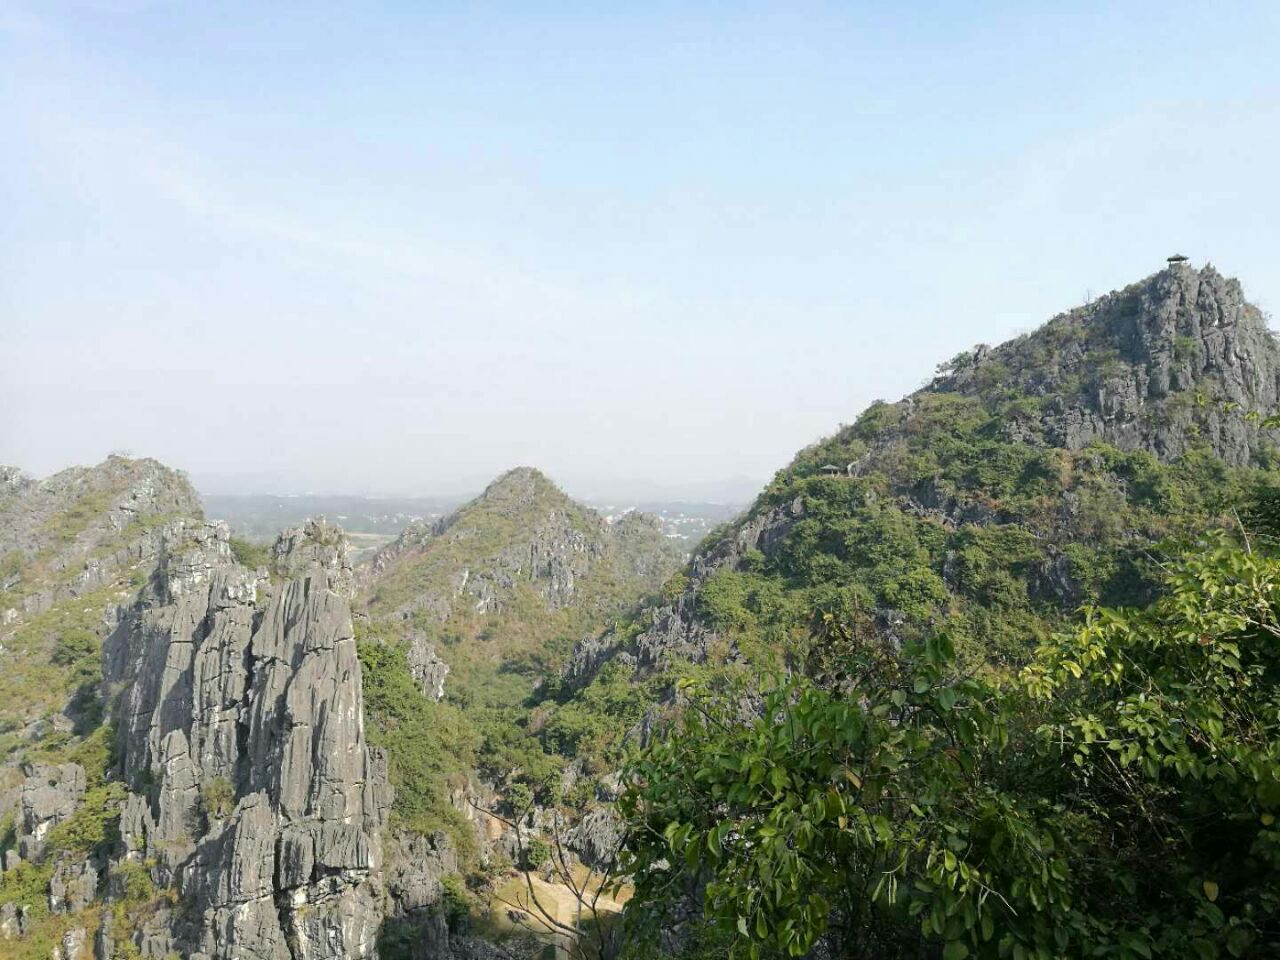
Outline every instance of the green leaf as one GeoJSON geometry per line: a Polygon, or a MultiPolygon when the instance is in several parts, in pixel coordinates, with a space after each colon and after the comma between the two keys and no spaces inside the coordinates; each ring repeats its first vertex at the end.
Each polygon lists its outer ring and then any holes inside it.
{"type": "Polygon", "coordinates": [[[1203,883],[1203,890],[1206,897],[1210,902],[1216,902],[1219,892],[1219,888],[1217,883],[1211,880],[1205,880],[1203,883]]]}
{"type": "Polygon", "coordinates": [[[953,940],[946,944],[943,951],[943,960],[962,960],[969,956],[969,947],[964,943],[957,940],[953,940]]]}
{"type": "Polygon", "coordinates": [[[1252,943],[1252,937],[1248,931],[1241,927],[1235,927],[1229,933],[1227,939],[1227,950],[1234,957],[1244,956],[1248,951],[1252,943]]]}

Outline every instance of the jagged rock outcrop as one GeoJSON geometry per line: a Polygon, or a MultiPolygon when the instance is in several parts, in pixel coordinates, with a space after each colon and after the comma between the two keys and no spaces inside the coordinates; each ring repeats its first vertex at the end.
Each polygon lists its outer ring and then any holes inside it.
{"type": "Polygon", "coordinates": [[[1235,466],[1248,465],[1261,445],[1274,442],[1262,411],[1274,411],[1280,398],[1280,348],[1259,309],[1246,301],[1239,280],[1224,277],[1210,265],[1199,270],[1182,263],[1052,320],[1038,331],[994,348],[980,347],[956,359],[926,390],[984,396],[998,388],[1049,400],[1041,414],[1009,424],[1022,440],[1077,450],[1098,439],[1122,449],[1144,449],[1167,461],[1198,445],[1207,444],[1222,461],[1235,466]]]}
{"type": "Polygon", "coordinates": [[[407,655],[409,669],[425,695],[438,702],[443,698],[445,681],[450,669],[449,665],[440,658],[434,646],[419,632],[415,632],[411,635],[407,655]]]}
{"type": "Polygon", "coordinates": [[[84,595],[110,582],[121,568],[156,557],[162,537],[159,528],[167,518],[201,516],[199,499],[185,476],[152,460],[112,456],[96,467],[74,467],[37,482],[12,468],[0,468],[0,590],[19,604],[9,621],[44,611],[63,599],[84,595]]]}
{"type": "Polygon", "coordinates": [[[20,859],[30,861],[38,859],[43,852],[45,839],[52,828],[72,815],[86,790],[85,770],[78,764],[51,765],[45,764],[24,764],[22,771],[26,778],[20,789],[20,819],[16,851],[20,859]]]}
{"type": "Polygon", "coordinates": [[[75,913],[89,907],[97,898],[100,879],[101,866],[95,859],[83,859],[68,856],[61,858],[55,866],[50,882],[48,903],[51,913],[75,913]]]}
{"type": "Polygon", "coordinates": [[[611,866],[618,854],[625,832],[624,825],[616,813],[609,807],[595,807],[582,816],[565,834],[566,845],[588,866],[603,870],[611,866]]]}
{"type": "Polygon", "coordinates": [[[32,908],[25,905],[9,902],[0,905],[0,939],[7,940],[15,939],[24,935],[27,929],[27,918],[32,908]]]}
{"type": "Polygon", "coordinates": [[[148,951],[202,958],[348,958],[373,956],[381,914],[381,840],[390,802],[384,760],[365,745],[360,675],[349,606],[351,571],[341,533],[321,522],[284,534],[272,552],[277,580],[234,562],[225,525],[185,522],[170,529],[156,575],[137,603],[125,612],[105,647],[106,676],[119,733],[119,772],[131,789],[121,820],[125,861],[153,862],[156,881],[178,887],[184,907],[140,935],[148,951]]]}
{"type": "Polygon", "coordinates": [[[444,836],[397,836],[388,852],[386,887],[390,905],[389,922],[410,945],[408,952],[412,960],[449,960],[454,953],[450,948],[450,932],[444,906],[444,877],[457,873],[458,868],[456,855],[444,836]]]}
{"type": "Polygon", "coordinates": [[[59,942],[54,948],[51,955],[51,960],[79,960],[87,955],[88,930],[83,927],[73,927],[64,933],[59,942]]]}

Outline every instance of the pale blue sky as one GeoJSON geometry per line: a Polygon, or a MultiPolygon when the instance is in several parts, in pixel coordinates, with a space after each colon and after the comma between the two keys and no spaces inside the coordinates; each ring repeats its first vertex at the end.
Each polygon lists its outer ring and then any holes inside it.
{"type": "Polygon", "coordinates": [[[420,4],[0,0],[0,459],[42,474],[122,447],[187,469],[209,488],[420,493],[469,489],[513,463],[538,464],[577,493],[606,496],[649,481],[683,493],[735,475],[761,483],[798,448],[854,418],[870,400],[911,391],[960,348],[1022,332],[1085,297],[1152,273],[1175,250],[1239,276],[1263,308],[1280,306],[1280,3],[420,4]]]}

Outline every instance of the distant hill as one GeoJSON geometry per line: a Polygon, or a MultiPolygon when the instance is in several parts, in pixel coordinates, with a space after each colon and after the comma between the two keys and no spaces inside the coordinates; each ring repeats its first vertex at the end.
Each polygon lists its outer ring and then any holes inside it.
{"type": "MultiPolygon", "coordinates": [[[[414,522],[399,537],[377,552],[359,574],[367,610],[373,621],[444,650],[442,655],[455,669],[479,671],[474,695],[486,700],[506,685],[491,677],[486,685],[478,681],[493,670],[526,675],[525,692],[540,675],[562,659],[576,641],[655,590],[682,564],[683,553],[650,516],[632,511],[609,520],[568,497],[538,470],[520,467],[499,477],[479,496],[446,517],[433,522],[414,522]]],[[[499,693],[497,702],[510,702],[510,696],[499,693]]]]}
{"type": "MultiPolygon", "coordinates": [[[[237,535],[258,542],[268,542],[285,528],[297,525],[312,517],[325,516],[342,525],[355,546],[357,560],[366,558],[411,524],[435,521],[459,508],[469,498],[459,497],[388,498],[338,495],[204,494],[200,495],[210,518],[227,521],[237,535]]],[[[724,502],[696,500],[613,498],[582,501],[602,515],[615,517],[632,510],[653,515],[667,536],[690,550],[714,527],[735,517],[750,497],[724,502]]]]}
{"type": "Polygon", "coordinates": [[[364,618],[362,647],[375,743],[388,750],[399,822],[418,834],[444,828],[457,848],[474,856],[478,840],[465,798],[482,797],[485,783],[504,789],[517,779],[529,790],[546,790],[548,778],[558,783],[565,758],[540,740],[541,727],[529,716],[529,701],[542,681],[557,674],[574,643],[595,633],[657,591],[682,565],[685,554],[652,517],[632,510],[608,519],[569,497],[539,471],[524,466],[501,475],[476,498],[441,520],[413,523],[358,572],[364,618]]]}

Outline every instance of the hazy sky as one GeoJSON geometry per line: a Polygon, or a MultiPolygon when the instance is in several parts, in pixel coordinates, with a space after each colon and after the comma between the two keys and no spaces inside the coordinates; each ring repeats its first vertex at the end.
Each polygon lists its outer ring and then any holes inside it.
{"type": "Polygon", "coordinates": [[[1261,306],[1280,309],[1280,4],[1209,2],[446,4],[0,0],[0,459],[42,474],[122,448],[188,469],[206,489],[430,493],[469,489],[514,463],[539,465],[576,492],[601,495],[650,482],[688,493],[733,476],[760,483],[802,446],[853,419],[870,400],[910,392],[959,349],[1019,333],[1085,298],[1153,272],[1176,250],[1238,276],[1261,306]]]}

